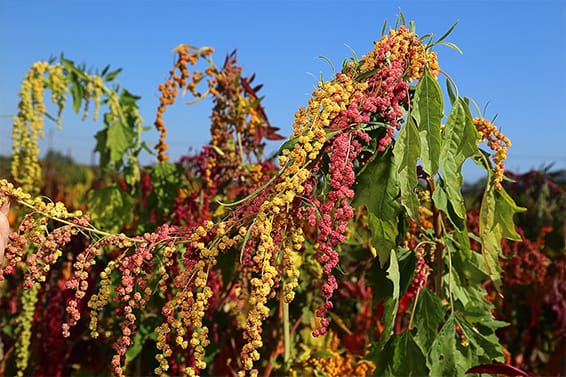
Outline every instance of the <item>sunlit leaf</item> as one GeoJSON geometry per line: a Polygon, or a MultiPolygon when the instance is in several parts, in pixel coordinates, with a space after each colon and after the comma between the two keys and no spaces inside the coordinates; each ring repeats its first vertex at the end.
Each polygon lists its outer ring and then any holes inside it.
{"type": "Polygon", "coordinates": [[[132,145],[133,139],[135,135],[131,128],[118,121],[112,124],[108,129],[108,136],[106,142],[106,147],[109,150],[110,162],[116,166],[120,165],[127,151],[132,145]]]}
{"type": "Polygon", "coordinates": [[[412,116],[408,116],[407,121],[401,129],[395,144],[393,151],[399,179],[401,195],[401,203],[411,218],[418,219],[418,212],[419,202],[415,190],[418,184],[418,180],[416,172],[417,163],[420,153],[420,136],[412,116]]]}
{"type": "Polygon", "coordinates": [[[153,196],[155,199],[154,205],[157,210],[164,215],[168,215],[181,188],[185,187],[185,181],[182,176],[184,171],[181,165],[167,161],[160,164],[158,164],[150,171],[150,175],[153,188],[153,196]]]}
{"type": "Polygon", "coordinates": [[[494,360],[499,361],[504,361],[504,355],[498,338],[494,331],[488,334],[483,334],[465,319],[456,316],[456,322],[460,327],[464,336],[465,336],[473,350],[474,354],[480,362],[490,362],[494,360]]]}
{"type": "Polygon", "coordinates": [[[394,248],[398,232],[398,220],[400,211],[399,196],[399,184],[394,162],[394,156],[390,149],[383,154],[378,155],[366,164],[365,168],[358,178],[358,183],[355,189],[354,205],[363,205],[366,207],[368,216],[368,224],[372,234],[372,245],[377,251],[381,264],[384,265],[389,259],[389,255],[394,248]]]}
{"type": "Polygon", "coordinates": [[[133,220],[133,211],[135,203],[134,199],[127,193],[117,186],[111,186],[89,191],[87,198],[87,206],[93,223],[106,231],[115,233],[120,232],[124,225],[131,223],[133,220]]]}
{"type": "Polygon", "coordinates": [[[435,339],[431,346],[427,361],[427,365],[430,369],[430,376],[455,376],[459,375],[457,370],[456,359],[456,334],[454,317],[450,316],[443,326],[438,335],[435,339]]]}
{"type": "Polygon", "coordinates": [[[417,123],[420,137],[421,153],[420,157],[423,163],[424,170],[433,177],[438,172],[439,166],[439,155],[441,143],[441,134],[440,129],[444,106],[442,92],[437,81],[425,67],[425,73],[417,86],[414,98],[414,108],[411,114],[414,116],[417,123]]]}
{"type": "Polygon", "coordinates": [[[120,68],[116,70],[108,73],[109,74],[104,75],[104,72],[102,75],[104,79],[104,80],[109,82],[114,80],[117,75],[122,71],[122,68],[120,68]]]}
{"type": "Polygon", "coordinates": [[[449,36],[453,31],[457,25],[458,23],[458,21],[456,21],[439,39],[435,42],[437,43],[441,42],[449,36]]]}
{"type": "MultiPolygon", "coordinates": [[[[502,253],[501,248],[501,239],[505,237],[512,240],[520,241],[521,237],[515,230],[513,218],[515,213],[523,212],[525,209],[516,205],[515,203],[503,189],[497,190],[490,184],[485,190],[480,210],[479,225],[480,238],[482,242],[482,253],[490,277],[498,289],[501,284],[501,267],[499,263],[499,257],[502,253]]],[[[492,170],[488,169],[489,178],[492,170]]]]}
{"type": "Polygon", "coordinates": [[[384,305],[384,311],[382,319],[384,324],[384,328],[381,334],[377,347],[378,352],[383,349],[383,348],[392,336],[400,297],[400,283],[399,267],[395,251],[390,253],[390,263],[387,272],[387,277],[393,284],[393,290],[392,295],[385,300],[384,305]]]}
{"type": "Polygon", "coordinates": [[[458,53],[463,54],[463,51],[455,44],[451,42],[445,41],[439,41],[441,42],[436,42],[436,44],[442,44],[447,46],[453,49],[458,52],[458,53]]]}
{"type": "Polygon", "coordinates": [[[466,210],[461,190],[463,185],[462,166],[466,159],[479,153],[477,146],[477,141],[479,137],[476,129],[472,121],[471,115],[467,106],[462,99],[458,99],[453,105],[447,120],[443,134],[440,155],[440,162],[445,184],[444,189],[454,213],[447,213],[454,225],[458,225],[465,220],[466,210]]]}
{"type": "Polygon", "coordinates": [[[428,352],[437,335],[437,330],[444,319],[445,315],[446,309],[439,297],[433,293],[426,287],[424,287],[419,294],[414,316],[414,323],[417,330],[415,337],[415,341],[424,352],[428,352]]]}

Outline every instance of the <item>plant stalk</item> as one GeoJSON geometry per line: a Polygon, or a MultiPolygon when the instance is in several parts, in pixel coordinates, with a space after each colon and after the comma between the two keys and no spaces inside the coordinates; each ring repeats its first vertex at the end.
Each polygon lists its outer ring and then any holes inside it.
{"type": "Polygon", "coordinates": [[[289,303],[285,302],[283,302],[283,321],[284,343],[284,361],[286,365],[290,360],[290,337],[289,314],[289,303]]]}

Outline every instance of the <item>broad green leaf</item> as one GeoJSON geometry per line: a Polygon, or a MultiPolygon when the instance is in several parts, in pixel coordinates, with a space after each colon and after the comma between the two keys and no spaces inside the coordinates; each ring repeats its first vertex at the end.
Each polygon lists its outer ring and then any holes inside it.
{"type": "Polygon", "coordinates": [[[483,328],[490,329],[488,330],[494,331],[500,328],[509,326],[508,322],[496,320],[492,317],[491,310],[493,309],[493,305],[486,300],[484,302],[474,301],[470,301],[466,306],[462,312],[460,316],[470,323],[476,323],[483,328]]]}
{"type": "Polygon", "coordinates": [[[70,75],[71,81],[71,86],[70,91],[72,96],[73,102],[73,111],[78,114],[81,108],[82,101],[84,96],[84,90],[81,83],[79,82],[78,81],[76,75],[70,75]]]}
{"type": "Polygon", "coordinates": [[[373,299],[375,303],[378,303],[384,301],[388,298],[392,297],[393,293],[393,285],[392,281],[387,278],[387,274],[386,267],[382,266],[377,258],[372,261],[371,267],[368,272],[368,285],[373,286],[373,299]]]}
{"type": "Polygon", "coordinates": [[[465,231],[465,223],[463,219],[457,216],[453,206],[449,199],[448,194],[446,190],[446,186],[445,182],[442,177],[438,177],[435,185],[435,189],[432,195],[432,199],[436,207],[440,210],[447,214],[450,221],[456,229],[460,233],[465,231]]]}
{"type": "MultiPolygon", "coordinates": [[[[514,240],[521,240],[519,234],[515,231],[513,217],[515,213],[523,212],[525,209],[517,206],[510,196],[502,189],[496,190],[489,183],[485,190],[480,210],[479,225],[480,238],[482,242],[482,253],[487,269],[489,275],[498,290],[501,284],[499,257],[501,253],[501,239],[505,237],[514,240]]],[[[491,171],[488,169],[488,183],[491,179],[491,171]]]]}
{"type": "Polygon", "coordinates": [[[168,215],[174,203],[175,199],[178,195],[179,189],[185,186],[182,176],[184,170],[181,165],[168,161],[157,165],[150,170],[150,175],[153,188],[153,193],[152,198],[155,198],[155,206],[158,211],[164,215],[168,215]]]}
{"type": "Polygon", "coordinates": [[[407,249],[398,249],[397,256],[399,265],[400,279],[399,283],[400,285],[400,295],[403,295],[407,290],[413,281],[415,273],[417,261],[417,257],[415,252],[411,250],[407,249]]]}
{"type": "Polygon", "coordinates": [[[462,244],[460,243],[457,247],[450,239],[445,244],[451,249],[452,261],[455,270],[460,276],[463,281],[467,281],[469,285],[481,285],[482,282],[489,277],[486,271],[484,262],[480,253],[478,252],[467,252],[461,249],[462,244]]]}
{"type": "Polygon", "coordinates": [[[415,190],[418,184],[418,180],[416,172],[417,163],[420,153],[420,136],[413,117],[409,115],[406,122],[400,131],[393,150],[394,153],[401,193],[401,203],[405,208],[411,218],[418,221],[418,215],[419,202],[415,190]]]}
{"type": "MultiPolygon", "coordinates": [[[[477,377],[476,375],[466,375],[466,371],[470,369],[473,366],[477,364],[474,361],[474,357],[473,352],[471,348],[468,344],[464,345],[460,342],[456,342],[456,354],[455,354],[457,362],[456,366],[458,371],[458,376],[463,376],[465,375],[471,377],[477,377]]],[[[480,377],[484,376],[479,376],[480,377]]]]}
{"type": "Polygon", "coordinates": [[[498,289],[501,285],[501,267],[498,258],[501,252],[501,247],[500,243],[502,234],[501,229],[496,225],[495,212],[495,190],[489,182],[491,181],[491,170],[488,170],[487,186],[485,190],[480,208],[479,225],[479,235],[482,242],[482,253],[488,274],[498,289]]]}
{"type": "Polygon", "coordinates": [[[428,374],[425,356],[416,343],[409,331],[404,331],[403,333],[393,336],[381,352],[378,353],[375,358],[370,359],[375,362],[376,367],[373,376],[424,376],[428,374]]]}
{"type": "Polygon", "coordinates": [[[141,97],[133,94],[126,90],[127,89],[122,89],[120,93],[120,97],[119,100],[121,107],[137,106],[136,102],[140,99],[141,99],[141,97]]]}
{"type": "Polygon", "coordinates": [[[419,293],[417,305],[415,309],[414,320],[414,326],[417,330],[415,337],[415,341],[424,352],[428,352],[434,341],[437,335],[437,330],[444,319],[446,311],[441,299],[426,287],[424,287],[419,293]]]}
{"type": "Polygon", "coordinates": [[[466,258],[471,258],[472,254],[471,246],[470,241],[470,233],[468,230],[465,221],[462,226],[456,227],[454,235],[454,239],[458,245],[458,252],[464,254],[466,258]]]}
{"type": "Polygon", "coordinates": [[[444,185],[443,181],[440,176],[435,182],[435,189],[432,195],[432,199],[436,207],[446,213],[448,212],[448,197],[446,192],[444,189],[444,185]]]}
{"type": "Polygon", "coordinates": [[[368,216],[368,224],[372,234],[372,245],[377,251],[381,265],[384,265],[389,259],[389,255],[395,246],[398,233],[398,220],[400,212],[399,195],[399,184],[394,162],[394,156],[390,149],[383,154],[379,154],[365,165],[364,169],[358,178],[358,183],[355,189],[354,205],[363,205],[366,207],[368,216]]]}
{"type": "Polygon", "coordinates": [[[465,221],[466,211],[462,194],[460,189],[463,185],[462,166],[466,159],[480,153],[477,146],[478,134],[473,122],[469,109],[463,99],[459,98],[453,105],[447,120],[443,135],[440,155],[442,172],[444,177],[445,189],[447,198],[451,205],[454,213],[447,213],[448,216],[454,216],[458,218],[452,219],[454,224],[460,224],[465,221]]]}
{"type": "Polygon", "coordinates": [[[106,231],[114,233],[120,232],[124,225],[131,223],[133,220],[133,212],[135,204],[135,200],[127,193],[117,186],[110,186],[99,189],[90,191],[87,196],[87,204],[89,213],[94,224],[106,231]]]}
{"type": "Polygon", "coordinates": [[[126,125],[118,121],[117,121],[108,127],[108,136],[106,142],[106,147],[109,151],[110,162],[115,166],[120,166],[127,151],[132,145],[135,135],[133,131],[126,125]]]}
{"type": "Polygon", "coordinates": [[[393,294],[387,298],[384,303],[384,311],[382,319],[384,323],[384,328],[381,334],[377,347],[377,352],[380,352],[392,336],[400,297],[400,286],[399,282],[400,278],[398,260],[397,262],[396,252],[390,252],[390,262],[389,267],[387,270],[387,277],[393,284],[393,294]]]}
{"type": "Polygon", "coordinates": [[[431,376],[458,376],[456,349],[456,333],[454,316],[450,316],[443,326],[438,335],[432,344],[427,359],[427,366],[429,367],[431,376]]]}
{"type": "Polygon", "coordinates": [[[473,350],[474,355],[477,359],[478,363],[489,363],[495,360],[500,362],[504,361],[504,355],[498,338],[494,331],[491,331],[487,334],[483,334],[471,324],[463,318],[456,317],[456,321],[460,327],[463,333],[473,350]]]}
{"type": "Polygon", "coordinates": [[[96,144],[94,151],[100,153],[100,162],[99,162],[101,169],[105,169],[109,167],[110,161],[110,152],[107,147],[108,133],[108,129],[106,128],[99,131],[95,134],[96,144]]]}
{"type": "Polygon", "coordinates": [[[526,208],[518,206],[505,190],[502,188],[499,190],[495,191],[495,214],[497,223],[502,227],[502,236],[510,240],[518,241],[522,241],[521,236],[516,232],[513,218],[516,213],[526,212],[526,208]]]}
{"type": "Polygon", "coordinates": [[[418,126],[421,146],[421,159],[423,163],[424,170],[431,176],[435,176],[439,169],[439,160],[441,141],[441,122],[443,115],[443,110],[444,106],[442,92],[437,81],[426,68],[425,73],[417,86],[413,102],[414,108],[411,114],[414,116],[418,126]]]}

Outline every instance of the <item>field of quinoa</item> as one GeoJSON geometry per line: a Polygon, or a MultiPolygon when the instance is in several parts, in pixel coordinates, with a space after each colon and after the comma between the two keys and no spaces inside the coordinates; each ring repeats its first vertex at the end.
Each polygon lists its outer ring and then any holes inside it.
{"type": "Polygon", "coordinates": [[[443,68],[439,45],[457,46],[446,41],[453,27],[440,37],[416,35],[415,26],[401,15],[394,26],[385,28],[363,56],[350,55],[328,80],[320,80],[305,104],[297,110],[289,137],[271,124],[263,104],[262,84],[239,65],[236,52],[218,58],[212,48],[180,45],[173,49],[174,63],[158,90],[152,124],[161,137],[155,146],[147,142],[138,97],[117,83],[121,69],[89,69],[63,57],[33,63],[23,78],[12,133],[12,155],[0,159],[0,376],[329,376],[559,376],[565,374],[566,302],[566,172],[542,170],[519,174],[504,169],[510,141],[492,119],[488,119],[443,68]],[[64,108],[101,125],[95,135],[98,164],[85,166],[52,149],[41,159],[38,143],[48,119],[62,128],[64,108]],[[211,100],[209,144],[173,162],[168,153],[168,109],[181,103],[211,100]],[[465,184],[461,167],[469,160],[485,171],[485,179],[465,184]],[[143,165],[138,158],[143,151],[155,155],[155,164],[143,165]],[[277,153],[266,153],[266,143],[278,143],[277,153]]]}

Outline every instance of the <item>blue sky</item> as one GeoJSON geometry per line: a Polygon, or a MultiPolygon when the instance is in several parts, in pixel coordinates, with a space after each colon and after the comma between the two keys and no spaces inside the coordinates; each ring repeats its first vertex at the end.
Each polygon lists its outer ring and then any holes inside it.
{"type": "MultiPolygon", "coordinates": [[[[443,46],[437,47],[441,67],[456,81],[461,95],[472,98],[482,107],[488,103],[487,118],[498,115],[496,123],[513,142],[507,165],[509,169],[521,172],[555,163],[554,168],[566,168],[566,2],[561,0],[517,1],[163,1],[32,1],[0,0],[0,155],[10,154],[11,115],[15,113],[18,100],[16,96],[22,77],[33,62],[63,53],[67,58],[94,68],[101,68],[108,64],[124,71],[117,77],[121,85],[142,98],[140,105],[146,126],[153,123],[159,95],[156,87],[164,80],[173,61],[172,49],[180,43],[215,47],[215,62],[220,66],[226,54],[236,49],[245,74],[256,73],[256,83],[263,83],[264,106],[271,121],[286,136],[290,135],[294,112],[307,101],[321,71],[326,79],[331,76],[328,64],[319,58],[320,54],[332,60],[337,68],[351,54],[348,45],[361,55],[371,50],[373,41],[379,39],[383,21],[393,25],[401,8],[407,20],[415,20],[418,34],[433,33],[441,36],[456,20],[459,24],[449,38],[463,50],[463,55],[443,46]]],[[[209,103],[187,106],[181,103],[166,113],[171,154],[174,159],[208,142],[209,103]]],[[[66,112],[62,131],[56,131],[55,124],[46,124],[47,136],[41,145],[44,151],[50,145],[82,162],[93,162],[94,135],[103,125],[81,121],[79,116],[66,112]]],[[[474,180],[482,173],[468,164],[465,173],[466,180],[474,180]]],[[[151,130],[144,136],[150,145],[157,143],[157,134],[151,130]]]]}

